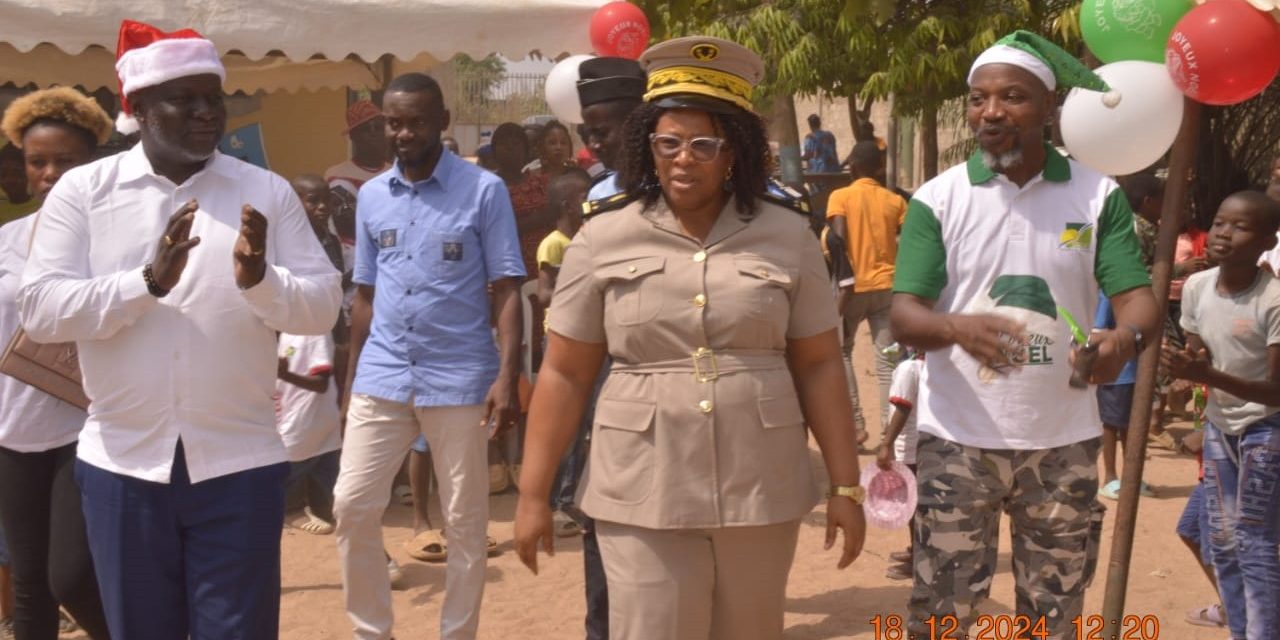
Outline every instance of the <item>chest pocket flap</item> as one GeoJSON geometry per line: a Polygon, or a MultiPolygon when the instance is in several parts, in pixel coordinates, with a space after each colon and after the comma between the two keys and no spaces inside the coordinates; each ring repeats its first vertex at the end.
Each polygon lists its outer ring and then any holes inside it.
{"type": "Polygon", "coordinates": [[[635,432],[644,432],[652,424],[656,410],[656,403],[649,401],[637,401],[603,397],[598,400],[594,416],[595,422],[601,426],[635,432]]]}
{"type": "Polygon", "coordinates": [[[736,268],[741,275],[779,286],[785,289],[790,289],[792,281],[790,272],[762,258],[751,256],[735,256],[734,261],[736,268]]]}
{"type": "Polygon", "coordinates": [[[665,266],[665,257],[645,257],[603,267],[599,270],[599,278],[607,280],[633,281],[651,274],[663,271],[665,266]]]}

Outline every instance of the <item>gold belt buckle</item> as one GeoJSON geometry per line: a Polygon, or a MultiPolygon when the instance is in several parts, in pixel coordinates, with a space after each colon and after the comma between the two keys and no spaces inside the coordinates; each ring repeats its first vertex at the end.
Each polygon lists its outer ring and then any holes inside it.
{"type": "Polygon", "coordinates": [[[706,348],[698,348],[692,355],[692,360],[695,370],[695,376],[698,382],[703,383],[718,379],[718,371],[717,362],[713,351],[706,348]]]}

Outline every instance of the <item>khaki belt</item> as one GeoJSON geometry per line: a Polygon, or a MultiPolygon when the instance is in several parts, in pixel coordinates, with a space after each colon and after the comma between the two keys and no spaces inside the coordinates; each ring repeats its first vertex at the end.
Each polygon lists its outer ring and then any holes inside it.
{"type": "Polygon", "coordinates": [[[787,366],[784,352],[775,350],[734,349],[715,351],[704,348],[700,348],[686,358],[644,363],[632,363],[614,362],[610,372],[646,374],[669,373],[692,373],[699,382],[707,382],[717,379],[721,374],[781,369],[787,366]]]}

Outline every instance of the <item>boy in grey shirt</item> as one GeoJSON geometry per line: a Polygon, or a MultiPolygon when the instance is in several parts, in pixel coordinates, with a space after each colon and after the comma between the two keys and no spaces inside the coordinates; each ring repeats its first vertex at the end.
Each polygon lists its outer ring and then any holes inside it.
{"type": "Polygon", "coordinates": [[[1258,265],[1259,256],[1276,245],[1280,223],[1280,204],[1259,192],[1247,191],[1228,196],[1219,209],[1209,232],[1206,255],[1219,266],[1191,276],[1184,287],[1181,324],[1187,338],[1185,349],[1165,348],[1162,357],[1173,376],[1210,386],[1204,454],[1204,479],[1210,521],[1212,557],[1233,640],[1280,640],[1280,481],[1280,346],[1280,280],[1258,265]]]}

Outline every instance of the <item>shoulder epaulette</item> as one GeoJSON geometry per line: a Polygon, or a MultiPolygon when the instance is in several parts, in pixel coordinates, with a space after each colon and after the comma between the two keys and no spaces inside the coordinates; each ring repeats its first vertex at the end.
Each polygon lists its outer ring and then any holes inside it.
{"type": "Polygon", "coordinates": [[[610,170],[603,170],[598,174],[591,178],[590,185],[594,186],[602,182],[615,174],[617,172],[610,170]]]}
{"type": "Polygon", "coordinates": [[[582,206],[584,219],[588,219],[599,214],[620,209],[635,201],[637,198],[625,192],[622,192],[608,197],[595,200],[585,201],[582,206]]]}
{"type": "Polygon", "coordinates": [[[767,190],[760,196],[763,200],[782,206],[802,215],[809,216],[811,212],[808,199],[806,195],[774,179],[770,179],[767,190]]]}

